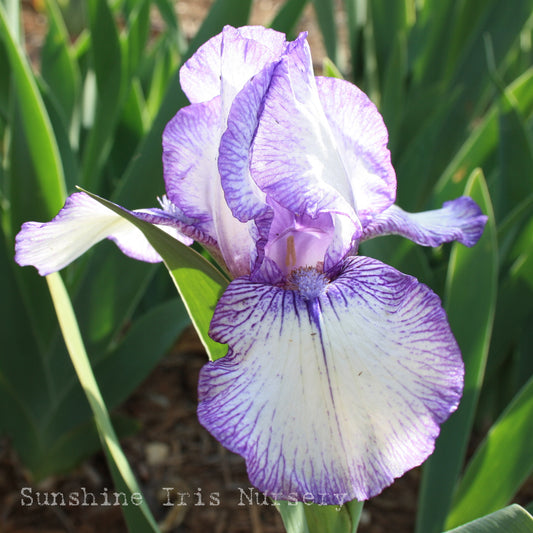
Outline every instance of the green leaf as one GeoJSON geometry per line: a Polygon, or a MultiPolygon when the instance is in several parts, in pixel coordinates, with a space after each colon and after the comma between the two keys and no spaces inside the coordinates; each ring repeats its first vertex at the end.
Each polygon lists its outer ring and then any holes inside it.
{"type": "Polygon", "coordinates": [[[524,227],[525,223],[533,217],[533,194],[519,202],[498,227],[498,240],[500,247],[500,255],[503,263],[507,257],[519,231],[524,227]]]}
{"type": "Polygon", "coordinates": [[[275,504],[282,517],[287,533],[356,533],[360,517],[363,507],[363,502],[359,502],[355,500],[340,506],[312,504],[308,502],[299,502],[277,501],[275,504]]]}
{"type": "Polygon", "coordinates": [[[533,533],[533,517],[524,509],[516,504],[507,507],[482,518],[448,531],[445,533],[499,533],[503,532],[508,533],[533,533]]]}
{"type": "Polygon", "coordinates": [[[308,0],[286,0],[283,4],[279,11],[269,25],[271,28],[286,34],[289,39],[294,38],[297,24],[307,4],[308,0]]]}
{"type": "MultiPolygon", "coordinates": [[[[157,305],[148,312],[135,320],[127,332],[114,348],[105,352],[90,354],[95,375],[108,408],[114,408],[127,398],[140,384],[159,361],[165,355],[189,321],[186,310],[176,296],[172,301],[157,305]]],[[[63,432],[70,432],[72,427],[76,427],[77,421],[85,416],[85,411],[80,407],[84,405],[82,392],[70,375],[61,380],[58,390],[60,397],[49,409],[46,431],[50,442],[54,443],[63,432]]]]}
{"type": "MultiPolygon", "coordinates": [[[[362,68],[360,58],[361,58],[362,30],[366,22],[366,16],[367,4],[366,0],[344,0],[346,15],[348,38],[348,44],[350,60],[350,64],[352,73],[351,78],[355,83],[359,83],[360,76],[360,72],[362,68]]],[[[363,88],[363,83],[360,87],[363,88]]]]}
{"type": "Polygon", "coordinates": [[[69,46],[69,37],[61,13],[55,0],[48,0],[47,4],[48,22],[48,31],[44,45],[41,52],[41,69],[42,75],[48,86],[56,104],[62,115],[65,125],[68,129],[79,101],[81,85],[81,78],[79,70],[69,46]]]}
{"type": "Polygon", "coordinates": [[[147,0],[136,1],[128,16],[127,27],[127,31],[122,37],[122,41],[124,49],[123,57],[127,60],[127,68],[123,69],[127,80],[129,80],[137,74],[139,67],[146,51],[150,29],[150,11],[151,3],[147,0]]]}
{"type": "Polygon", "coordinates": [[[343,75],[335,64],[327,56],[323,61],[323,66],[322,68],[323,72],[323,76],[335,78],[339,79],[343,79],[343,75]]]}
{"type": "MultiPolygon", "coordinates": [[[[517,46],[522,29],[528,25],[533,13],[533,0],[523,0],[515,4],[512,11],[506,2],[493,0],[479,3],[480,8],[474,13],[475,19],[465,26],[463,22],[459,22],[460,17],[454,17],[451,25],[464,27],[466,41],[460,47],[461,55],[451,61],[453,73],[447,84],[448,91],[458,87],[461,93],[442,126],[430,170],[430,176],[438,176],[445,167],[453,153],[460,147],[463,137],[457,133],[462,130],[466,133],[473,120],[484,112],[494,95],[494,72],[499,72],[505,69],[506,61],[515,46],[517,46]],[[490,70],[487,64],[487,42],[493,52],[491,59],[493,65],[490,70]]],[[[446,43],[442,42],[440,52],[446,49],[446,43]]],[[[437,18],[435,13],[431,15],[433,19],[437,18]]],[[[453,34],[453,28],[446,28],[453,34]]],[[[457,2],[449,5],[458,6],[457,2]]],[[[437,65],[442,62],[437,59],[437,65]]],[[[461,2],[465,5],[470,2],[461,2]]]]}
{"type": "Polygon", "coordinates": [[[489,217],[482,237],[474,247],[469,249],[458,243],[453,245],[449,263],[445,302],[451,328],[461,349],[465,366],[465,376],[463,397],[458,409],[442,427],[434,453],[424,465],[417,520],[417,531],[421,533],[440,532],[451,503],[452,494],[464,460],[483,377],[491,336],[497,292],[498,258],[494,216],[488,191],[481,171],[475,171],[468,180],[465,195],[472,197],[489,217]]]}
{"type": "Polygon", "coordinates": [[[62,164],[59,152],[51,124],[30,67],[17,42],[16,35],[8,24],[7,15],[1,2],[0,4],[0,33],[6,46],[20,109],[21,119],[26,136],[29,152],[37,172],[35,186],[31,191],[41,199],[41,212],[45,212],[51,219],[55,215],[62,205],[66,194],[62,164]]]}
{"type": "MultiPolygon", "coordinates": [[[[533,271],[533,243],[531,239],[533,224],[525,224],[524,231],[530,238],[529,246],[520,251],[505,275],[501,279],[494,324],[494,328],[487,365],[484,389],[484,417],[491,421],[497,416],[508,403],[530,374],[523,372],[528,365],[524,365],[523,358],[520,354],[520,343],[525,334],[529,332],[532,316],[531,302],[533,297],[533,284],[531,272],[533,271]]],[[[530,353],[526,360],[531,360],[530,353]]]]}
{"type": "Polygon", "coordinates": [[[110,151],[114,137],[114,133],[121,105],[122,89],[122,75],[125,70],[121,55],[121,48],[117,30],[112,13],[106,0],[91,0],[88,4],[90,17],[91,51],[97,90],[97,97],[93,120],[83,153],[82,168],[82,184],[87,187],[98,190],[100,185],[102,168],[110,151]]]}
{"type": "MultiPolygon", "coordinates": [[[[0,337],[2,341],[2,350],[0,350],[0,427],[9,435],[23,462],[31,468],[37,466],[32,458],[39,454],[41,445],[39,421],[45,414],[46,406],[54,395],[51,380],[43,354],[44,346],[39,331],[34,330],[20,293],[14,273],[16,267],[7,251],[3,238],[0,249],[0,277],[2,281],[2,297],[0,301],[0,337]]],[[[53,308],[49,302],[43,302],[49,305],[40,307],[43,311],[53,315],[53,308]]],[[[46,283],[40,278],[36,281],[46,290],[46,283]]],[[[47,321],[45,325],[53,328],[53,321],[47,321]]],[[[35,272],[27,272],[36,276],[35,272]]]]}
{"type": "MultiPolygon", "coordinates": [[[[397,46],[400,41],[404,41],[404,47],[406,47],[406,38],[411,24],[414,19],[414,6],[412,0],[397,0],[394,2],[380,0],[367,3],[371,13],[371,17],[373,28],[374,45],[376,54],[377,65],[380,79],[384,80],[386,70],[391,62],[392,55],[398,53],[397,46]]],[[[406,50],[400,50],[401,53],[406,55],[406,50]]]]}
{"type": "Polygon", "coordinates": [[[451,528],[499,509],[510,501],[533,470],[533,455],[530,450],[533,439],[533,379],[532,376],[493,426],[469,463],[462,479],[454,495],[452,508],[446,522],[446,527],[451,528]]]}
{"type": "Polygon", "coordinates": [[[396,37],[392,51],[388,58],[386,69],[384,69],[383,81],[381,93],[380,108],[392,142],[389,143],[389,148],[393,154],[395,148],[393,143],[397,136],[398,127],[404,109],[405,93],[405,80],[407,73],[407,45],[405,34],[399,32],[396,37]]]}
{"type": "Polygon", "coordinates": [[[180,27],[174,4],[171,0],[155,0],[155,3],[163,19],[167,26],[167,31],[169,39],[174,42],[180,55],[184,54],[187,47],[185,37],[180,29],[180,27]]]}
{"type": "Polygon", "coordinates": [[[500,142],[499,161],[500,159],[498,182],[495,188],[495,209],[498,220],[500,220],[525,198],[533,194],[533,145],[529,136],[526,123],[518,108],[518,104],[511,98],[504,93],[503,100],[499,116],[499,136],[500,142]]]}
{"type": "MultiPolygon", "coordinates": [[[[499,140],[498,120],[499,108],[502,104],[498,102],[492,106],[483,119],[473,130],[455,155],[450,161],[439,179],[435,188],[434,206],[440,206],[445,200],[459,196],[463,190],[465,181],[473,170],[477,167],[483,167],[487,174],[494,168],[495,163],[494,159],[499,140]]],[[[518,112],[528,118],[533,111],[533,69],[529,69],[506,88],[504,97],[516,103],[518,112]]]]}
{"type": "MultiPolygon", "coordinates": [[[[67,346],[72,362],[93,412],[95,420],[116,486],[121,490],[126,489],[129,496],[141,493],[133,473],[122,451],[107,410],[88,360],[68,294],[64,286],[60,275],[56,273],[47,276],[47,280],[65,342],[67,346]]],[[[132,505],[122,506],[122,510],[131,533],[157,532],[158,528],[145,501],[141,498],[139,505],[132,505]]]]}
{"type": "Polygon", "coordinates": [[[337,36],[338,33],[335,20],[335,8],[333,0],[313,0],[313,5],[316,13],[316,17],[322,34],[324,43],[328,57],[336,64],[339,64],[337,36]]]}
{"type": "Polygon", "coordinates": [[[447,49],[454,25],[454,13],[457,4],[438,0],[426,0],[417,16],[416,32],[413,36],[412,48],[414,53],[413,77],[415,82],[426,87],[440,78],[444,66],[443,59],[447,49]]]}
{"type": "Polygon", "coordinates": [[[87,193],[93,198],[124,218],[141,230],[150,243],[162,258],[174,281],[199,336],[211,360],[215,360],[226,354],[226,346],[213,341],[208,334],[210,322],[217,302],[229,282],[222,274],[197,252],[176,240],[160,229],[146,222],[140,220],[120,207],[91,193],[87,193]]]}
{"type": "Polygon", "coordinates": [[[94,361],[94,371],[107,406],[112,408],[118,405],[128,397],[141,383],[158,362],[168,351],[180,334],[190,322],[184,305],[177,296],[173,300],[157,305],[133,323],[131,328],[113,351],[103,359],[94,361]]]}

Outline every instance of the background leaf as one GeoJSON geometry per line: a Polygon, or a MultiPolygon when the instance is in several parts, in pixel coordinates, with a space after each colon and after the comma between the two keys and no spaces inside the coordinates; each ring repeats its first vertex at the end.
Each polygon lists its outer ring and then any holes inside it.
{"type": "Polygon", "coordinates": [[[499,419],[493,426],[469,463],[454,495],[452,508],[446,522],[446,527],[451,528],[499,509],[511,500],[533,470],[533,455],[530,450],[533,439],[533,380],[533,376],[511,403],[499,419]]]}
{"type": "Polygon", "coordinates": [[[91,193],[87,193],[93,198],[124,218],[141,230],[150,243],[163,259],[166,266],[174,281],[199,336],[211,360],[215,360],[226,354],[226,347],[212,340],[208,334],[210,323],[216,304],[229,282],[219,271],[198,253],[170,236],[152,224],[140,220],[120,207],[91,193]]]}
{"type": "Polygon", "coordinates": [[[495,512],[489,515],[449,531],[446,533],[498,533],[503,531],[511,533],[529,533],[533,532],[533,517],[525,510],[521,507],[515,504],[495,512]]]}
{"type": "MultiPolygon", "coordinates": [[[[94,415],[95,420],[117,489],[126,491],[130,498],[133,493],[142,494],[127,461],[121,449],[104,402],[93,374],[87,357],[68,294],[58,273],[48,275],[47,280],[65,342],[67,346],[71,359],[94,415]]],[[[139,505],[121,505],[130,533],[158,532],[158,528],[147,505],[141,498],[139,505]]]]}
{"type": "Polygon", "coordinates": [[[482,173],[476,170],[468,181],[464,194],[473,198],[489,218],[483,234],[476,246],[469,249],[458,243],[453,245],[448,272],[445,305],[451,328],[461,349],[465,366],[465,377],[463,397],[458,409],[443,426],[433,454],[424,465],[419,501],[420,512],[417,516],[417,531],[421,533],[441,532],[451,502],[452,494],[463,463],[473,423],[477,402],[481,388],[492,328],[497,292],[498,263],[495,221],[490,199],[482,173]],[[472,312],[475,305],[476,313],[472,312]]]}
{"type": "Polygon", "coordinates": [[[358,526],[364,502],[352,501],[341,506],[323,505],[299,502],[280,501],[276,502],[277,508],[282,516],[287,533],[356,533],[358,526]]]}

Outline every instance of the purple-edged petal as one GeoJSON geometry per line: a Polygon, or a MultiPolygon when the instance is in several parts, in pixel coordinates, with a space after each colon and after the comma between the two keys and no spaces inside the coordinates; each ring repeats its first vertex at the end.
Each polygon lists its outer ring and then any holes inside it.
{"type": "Polygon", "coordinates": [[[167,194],[172,203],[179,207],[198,229],[216,242],[221,256],[231,274],[235,277],[250,273],[250,254],[254,246],[247,224],[242,223],[233,216],[225,200],[217,167],[218,148],[221,134],[220,121],[220,98],[216,98],[208,102],[194,104],[180,110],[167,125],[163,134],[163,165],[167,194]]]}
{"type": "Polygon", "coordinates": [[[469,247],[474,246],[481,236],[487,219],[475,201],[468,197],[461,197],[444,203],[441,209],[415,213],[408,213],[394,205],[376,217],[364,228],[362,240],[367,240],[374,237],[390,234],[395,234],[403,236],[421,245],[435,247],[447,242],[456,240],[469,247]]]}
{"type": "Polygon", "coordinates": [[[222,94],[225,83],[235,86],[238,91],[249,78],[256,74],[264,66],[282,53],[286,45],[285,34],[258,26],[251,26],[240,28],[226,26],[221,33],[212,38],[199,48],[195,54],[185,63],[180,71],[180,80],[181,86],[191,103],[204,102],[222,94]]]}
{"type": "Polygon", "coordinates": [[[256,131],[262,109],[263,99],[270,85],[272,74],[276,65],[273,63],[248,82],[235,98],[228,117],[227,128],[221,138],[219,152],[218,167],[226,200],[234,216],[243,222],[256,218],[264,213],[267,208],[266,195],[259,188],[252,178],[249,171],[251,154],[251,147],[256,131]]]}
{"type": "Polygon", "coordinates": [[[357,214],[363,223],[375,214],[380,212],[392,205],[396,195],[396,175],[391,163],[391,156],[387,147],[388,133],[382,117],[375,106],[366,95],[353,84],[339,79],[319,77],[316,81],[321,103],[332,131],[345,168],[348,172],[357,214]]]}
{"type": "Polygon", "coordinates": [[[173,204],[179,207],[188,218],[202,231],[216,239],[216,233],[213,220],[213,196],[217,191],[219,180],[217,176],[217,154],[220,137],[220,99],[216,98],[208,102],[191,105],[181,109],[168,123],[163,133],[163,164],[165,184],[168,197],[173,204]]]}
{"type": "Polygon", "coordinates": [[[409,469],[422,463],[432,451],[441,424],[457,406],[462,392],[463,366],[460,354],[438,297],[417,280],[375,260],[355,256],[345,261],[337,278],[329,283],[319,272],[307,269],[299,271],[289,279],[290,287],[286,289],[239,279],[232,282],[217,305],[211,328],[212,338],[229,345],[228,356],[204,367],[200,373],[198,414],[201,422],[224,446],[245,457],[250,480],[258,489],[277,499],[309,499],[309,494],[322,503],[339,504],[353,499],[364,500],[374,496],[409,469]]]}
{"type": "Polygon", "coordinates": [[[258,187],[269,197],[285,208],[297,215],[317,216],[321,212],[333,211],[345,213],[355,219],[353,195],[349,184],[349,176],[341,158],[318,96],[308,44],[301,38],[293,43],[291,52],[284,56],[274,70],[263,104],[263,109],[252,146],[251,175],[258,187]]]}
{"type": "Polygon", "coordinates": [[[333,210],[346,213],[352,210],[364,224],[373,215],[379,213],[391,205],[395,199],[396,179],[387,147],[388,135],[382,118],[373,103],[355,86],[342,80],[313,77],[311,60],[307,44],[302,38],[292,43],[291,49],[276,68],[264,101],[264,107],[254,140],[251,167],[252,176],[259,187],[283,206],[299,214],[307,213],[312,216],[318,211],[333,210]]]}
{"type": "MultiPolygon", "coordinates": [[[[135,259],[148,262],[160,262],[161,258],[148,242],[140,230],[127,221],[84,193],[76,193],[67,198],[65,205],[54,219],[47,223],[25,222],[16,237],[15,250],[16,250],[15,261],[22,266],[31,265],[36,267],[39,272],[43,276],[62,269],[80,256],[95,244],[106,238],[113,240],[123,253],[135,259]]],[[[176,227],[167,223],[160,227],[185,244],[191,244],[191,239],[182,235],[176,227]]],[[[149,210],[145,210],[141,218],[145,217],[149,210]]]]}

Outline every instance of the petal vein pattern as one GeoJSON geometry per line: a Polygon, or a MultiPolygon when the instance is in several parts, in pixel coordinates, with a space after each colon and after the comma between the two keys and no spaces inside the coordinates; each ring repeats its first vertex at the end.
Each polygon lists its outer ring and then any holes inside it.
{"type": "MultiPolygon", "coordinates": [[[[16,237],[15,247],[16,251],[15,260],[20,266],[33,265],[38,269],[39,274],[43,276],[62,269],[80,256],[95,244],[106,238],[112,240],[124,254],[137,260],[155,263],[161,261],[159,254],[154,250],[140,230],[127,221],[82,192],[73,194],[66,199],[65,205],[54,219],[48,223],[25,222],[16,237]]],[[[188,245],[192,244],[192,239],[183,234],[189,227],[174,215],[158,209],[147,209],[129,212],[139,218],[148,219],[175,238],[188,245]]]]}
{"type": "Polygon", "coordinates": [[[261,491],[283,499],[301,499],[310,494],[323,503],[338,504],[354,499],[363,500],[374,496],[408,470],[422,463],[432,451],[441,423],[456,409],[462,392],[463,366],[459,350],[450,330],[438,297],[417,280],[375,260],[356,256],[345,261],[341,272],[319,298],[307,299],[296,291],[240,279],[233,281],[217,306],[211,328],[213,338],[230,346],[227,357],[204,366],[200,375],[198,412],[201,423],[224,445],[245,458],[250,479],[261,491]]]}
{"type": "Polygon", "coordinates": [[[453,200],[445,202],[442,208],[429,211],[414,213],[409,213],[394,205],[372,219],[370,223],[363,230],[362,240],[367,240],[376,237],[389,234],[395,234],[403,236],[420,245],[436,247],[444,243],[456,240],[469,247],[474,246],[482,235],[488,217],[484,215],[475,201],[468,197],[460,197],[453,200]]]}

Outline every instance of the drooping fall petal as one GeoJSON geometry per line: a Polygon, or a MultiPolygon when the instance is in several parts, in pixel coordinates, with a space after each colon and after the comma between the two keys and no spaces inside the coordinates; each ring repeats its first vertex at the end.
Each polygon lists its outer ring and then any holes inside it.
{"type": "Polygon", "coordinates": [[[457,406],[462,392],[463,366],[460,354],[438,297],[417,280],[375,260],[358,257],[346,260],[336,278],[330,281],[318,271],[301,269],[287,288],[251,282],[243,278],[232,282],[217,306],[211,328],[213,338],[230,346],[226,357],[203,367],[200,376],[198,413],[201,422],[225,447],[245,457],[250,481],[263,492],[279,499],[302,499],[309,493],[324,503],[339,504],[353,499],[364,500],[375,495],[406,471],[422,463],[432,451],[441,424],[457,406]]]}

